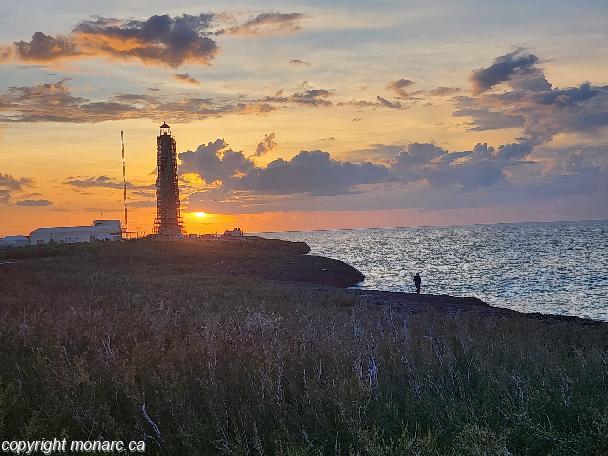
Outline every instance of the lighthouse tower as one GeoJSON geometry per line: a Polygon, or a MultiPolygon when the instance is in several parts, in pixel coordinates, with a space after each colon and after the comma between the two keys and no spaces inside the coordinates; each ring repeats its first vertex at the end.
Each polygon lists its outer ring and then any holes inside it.
{"type": "Polygon", "coordinates": [[[184,233],[182,220],[180,214],[180,203],[177,170],[176,143],[174,138],[171,134],[170,126],[164,123],[160,127],[160,133],[157,139],[157,177],[156,184],[157,206],[157,213],[154,225],[154,233],[163,237],[179,237],[184,233]]]}

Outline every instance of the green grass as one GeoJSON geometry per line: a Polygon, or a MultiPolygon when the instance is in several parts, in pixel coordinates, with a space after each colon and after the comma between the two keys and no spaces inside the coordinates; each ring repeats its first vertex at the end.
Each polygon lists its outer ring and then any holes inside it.
{"type": "Polygon", "coordinates": [[[33,258],[0,267],[0,440],[49,438],[135,440],[155,433],[140,411],[143,403],[162,436],[148,441],[149,454],[304,455],[344,454],[351,455],[608,455],[608,332],[605,325],[464,313],[452,315],[430,312],[413,315],[388,306],[367,307],[356,297],[337,290],[316,291],[278,286],[255,278],[216,273],[215,263],[235,257],[262,265],[281,255],[248,248],[210,246],[192,249],[176,243],[145,243],[126,246],[77,247],[79,255],[68,249],[48,258],[33,258]],[[168,264],[183,265],[175,272],[168,264]]]}

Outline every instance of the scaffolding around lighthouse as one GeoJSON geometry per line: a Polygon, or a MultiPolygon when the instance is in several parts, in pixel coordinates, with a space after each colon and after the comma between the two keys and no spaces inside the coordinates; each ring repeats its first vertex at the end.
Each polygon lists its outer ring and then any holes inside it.
{"type": "Polygon", "coordinates": [[[177,167],[176,144],[175,139],[172,135],[169,125],[164,123],[160,127],[160,133],[157,139],[157,176],[156,185],[157,207],[157,213],[154,225],[154,233],[159,236],[166,237],[181,237],[184,233],[183,224],[180,213],[180,205],[177,167]]]}

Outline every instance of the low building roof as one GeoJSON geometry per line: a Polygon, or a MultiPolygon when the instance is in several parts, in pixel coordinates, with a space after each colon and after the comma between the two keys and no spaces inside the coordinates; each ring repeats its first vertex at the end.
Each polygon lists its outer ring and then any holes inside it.
{"type": "Polygon", "coordinates": [[[98,225],[96,226],[84,226],[62,227],[49,227],[39,228],[31,232],[31,235],[35,234],[48,233],[66,233],[89,232],[104,232],[109,230],[107,229],[115,229],[116,227],[105,225],[98,225]]]}
{"type": "Polygon", "coordinates": [[[20,235],[15,235],[13,236],[7,236],[0,238],[0,242],[23,241],[27,241],[29,240],[28,237],[20,235]]]}

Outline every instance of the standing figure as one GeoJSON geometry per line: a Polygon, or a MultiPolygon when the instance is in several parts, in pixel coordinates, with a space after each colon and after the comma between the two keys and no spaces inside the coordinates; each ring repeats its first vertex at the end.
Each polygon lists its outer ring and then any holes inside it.
{"type": "Polygon", "coordinates": [[[413,278],[416,289],[416,293],[419,294],[420,294],[421,288],[421,278],[419,273],[416,273],[416,274],[413,278]]]}

